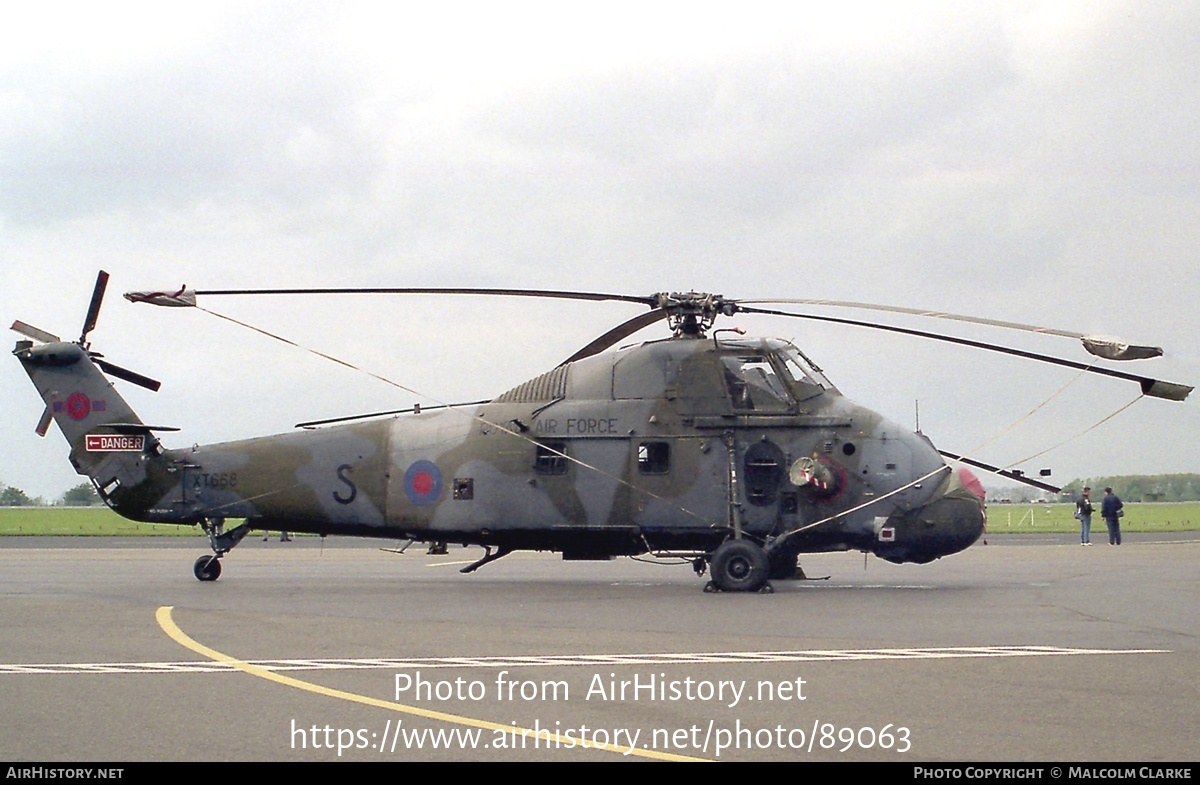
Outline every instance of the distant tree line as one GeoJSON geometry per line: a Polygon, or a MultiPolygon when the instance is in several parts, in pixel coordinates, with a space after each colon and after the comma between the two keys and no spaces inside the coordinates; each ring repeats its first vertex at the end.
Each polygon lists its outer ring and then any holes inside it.
{"type": "MultiPolygon", "coordinates": [[[[58,506],[90,506],[101,503],[98,495],[90,483],[81,483],[64,493],[54,504],[58,506]]],[[[41,497],[31,497],[20,488],[6,485],[0,481],[0,507],[35,506],[47,506],[47,502],[41,497]]]]}
{"type": "Polygon", "coordinates": [[[21,489],[10,486],[5,486],[0,492],[0,506],[10,507],[15,506],[31,506],[42,502],[42,499],[32,499],[21,489]]]}
{"type": "Polygon", "coordinates": [[[1112,487],[1116,495],[1127,501],[1153,501],[1172,502],[1195,501],[1200,500],[1200,474],[1161,474],[1152,475],[1101,476],[1092,478],[1074,480],[1063,488],[1063,495],[1075,499],[1081,492],[1083,487],[1088,486],[1092,489],[1093,498],[1106,487],[1112,487]]]}

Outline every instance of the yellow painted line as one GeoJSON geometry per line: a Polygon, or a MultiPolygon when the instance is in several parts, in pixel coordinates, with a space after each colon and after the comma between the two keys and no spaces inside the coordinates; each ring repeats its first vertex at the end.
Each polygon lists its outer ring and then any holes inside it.
{"type": "Polygon", "coordinates": [[[461,561],[437,562],[424,565],[426,567],[441,567],[465,565],[472,564],[473,560],[465,560],[461,561]]]}
{"type": "MultiPolygon", "coordinates": [[[[200,655],[255,676],[287,686],[325,696],[438,721],[502,733],[511,736],[518,734],[525,738],[546,738],[544,729],[540,731],[406,705],[327,687],[280,674],[221,653],[194,640],[176,625],[172,617],[173,606],[161,606],[156,612],[157,623],[166,634],[182,646],[200,655]]],[[[703,759],[652,750],[613,745],[599,745],[578,738],[551,734],[550,741],[564,746],[598,750],[661,760],[709,762],[703,759]]]]}

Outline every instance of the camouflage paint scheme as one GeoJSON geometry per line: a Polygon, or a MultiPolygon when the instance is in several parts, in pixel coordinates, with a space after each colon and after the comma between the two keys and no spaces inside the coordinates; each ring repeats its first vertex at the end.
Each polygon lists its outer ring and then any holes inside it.
{"type": "Polygon", "coordinates": [[[91,479],[108,505],[126,518],[157,523],[201,525],[216,534],[212,547],[221,557],[251,528],[446,542],[561,552],[570,560],[650,553],[691,554],[708,561],[727,539],[745,539],[763,546],[780,576],[802,552],[859,549],[896,562],[925,562],[967,548],[984,530],[982,490],[968,472],[947,467],[928,439],[847,400],[796,348],[782,341],[716,337],[683,336],[601,354],[560,366],[486,403],[184,449],[165,449],[153,428],[142,423],[79,344],[18,342],[15,352],[68,441],[75,470],[91,479]],[[224,519],[244,519],[239,536],[220,540],[224,519]]]}

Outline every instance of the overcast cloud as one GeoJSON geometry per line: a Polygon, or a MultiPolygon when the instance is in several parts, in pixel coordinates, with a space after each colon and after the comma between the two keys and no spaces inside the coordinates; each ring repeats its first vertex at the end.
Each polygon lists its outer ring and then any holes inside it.
{"type": "MultiPolygon", "coordinates": [[[[1193,385],[1200,377],[1200,264],[1200,4],[1113,2],[712,4],[394,3],[65,4],[9,12],[0,37],[0,316],[76,338],[98,268],[113,276],[93,342],[112,360],[164,381],[158,395],[116,384],[148,423],[181,427],[170,446],[279,432],[302,420],[411,405],[413,396],[204,314],[130,305],[119,292],[161,287],[481,285],[628,292],[696,289],[740,297],[819,297],[929,308],[1121,336],[1166,347],[1168,357],[1121,368],[1193,385]]],[[[1027,421],[974,454],[1003,465],[1067,441],[1021,468],[1053,467],[1055,481],[1102,474],[1198,471],[1199,404],[1144,399],[1094,432],[1069,440],[1138,395],[1134,385],[862,330],[745,317],[734,321],[753,332],[794,339],[850,397],[911,427],[919,399],[922,429],[944,450],[971,451],[1065,386],[1065,391],[1027,421]]],[[[354,362],[439,401],[485,399],[545,370],[636,310],[635,306],[448,299],[213,300],[206,305],[354,362]]],[[[0,364],[0,481],[52,499],[77,482],[57,428],[42,440],[32,433],[42,407],[15,359],[0,364]]],[[[1069,340],[924,324],[1075,359],[1087,357],[1069,340]]]]}

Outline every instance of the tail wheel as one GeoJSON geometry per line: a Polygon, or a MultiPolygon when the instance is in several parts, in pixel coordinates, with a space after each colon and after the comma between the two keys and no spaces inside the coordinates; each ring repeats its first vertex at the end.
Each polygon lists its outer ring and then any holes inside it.
{"type": "Polygon", "coordinates": [[[221,573],[221,564],[219,559],[213,555],[202,555],[194,562],[193,569],[194,574],[197,579],[203,582],[209,582],[217,580],[221,573]]]}
{"type": "Polygon", "coordinates": [[[716,549],[711,561],[712,580],[719,590],[732,592],[751,592],[760,590],[766,585],[770,569],[769,560],[764,550],[753,542],[744,540],[727,540],[716,549]]]}

